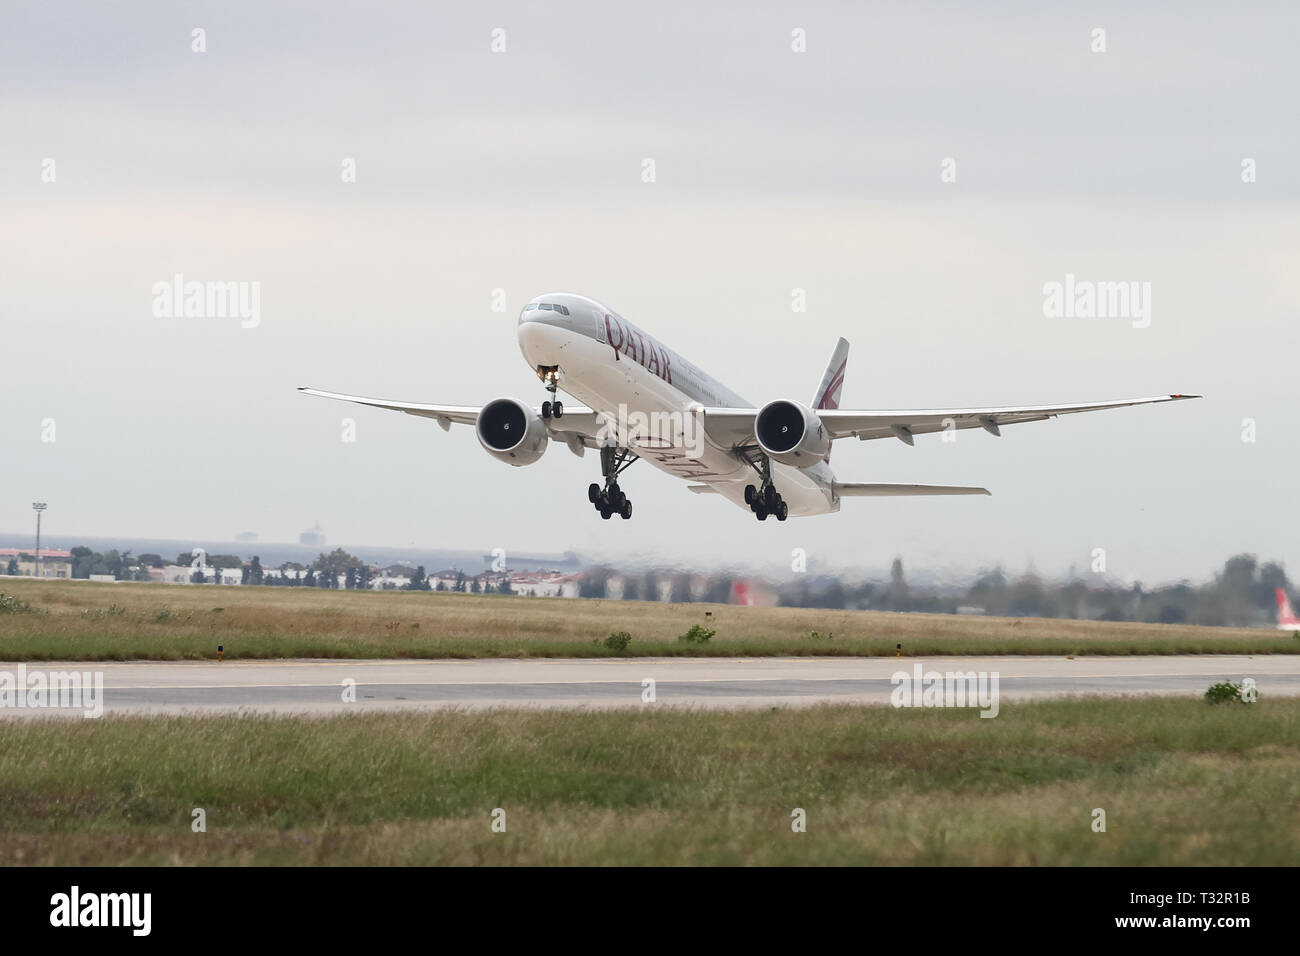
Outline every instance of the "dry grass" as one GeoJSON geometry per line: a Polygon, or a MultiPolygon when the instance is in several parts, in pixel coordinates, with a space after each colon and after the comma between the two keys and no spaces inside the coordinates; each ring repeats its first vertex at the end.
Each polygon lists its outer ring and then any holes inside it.
{"type": "Polygon", "coordinates": [[[48,582],[0,578],[0,589],[30,603],[37,613],[0,613],[0,660],[97,660],[214,658],[221,643],[228,658],[334,657],[371,658],[619,656],[601,643],[613,631],[628,631],[633,639],[624,655],[868,655],[892,655],[899,642],[907,655],[1263,653],[1300,653],[1300,640],[1276,631],[1169,625],[782,608],[746,608],[723,605],[552,599],[417,592],[352,592],[309,589],[48,582]],[[708,645],[684,645],[676,638],[694,624],[704,624],[707,610],[718,634],[708,645]]]}
{"type": "Polygon", "coordinates": [[[498,711],[309,718],[144,718],[0,723],[0,864],[919,864],[1293,864],[1300,849],[1300,700],[1272,699],[1247,707],[1219,707],[1188,699],[1054,700],[1008,706],[992,721],[968,711],[835,707],[743,713],[652,710],[612,713],[498,711]],[[792,809],[807,811],[807,833],[791,832],[792,809]],[[191,810],[207,812],[207,833],[191,832],[191,810]],[[491,831],[493,808],[506,810],[507,832],[491,831]],[[1091,831],[1094,807],[1107,812],[1107,832],[1091,831]]]}

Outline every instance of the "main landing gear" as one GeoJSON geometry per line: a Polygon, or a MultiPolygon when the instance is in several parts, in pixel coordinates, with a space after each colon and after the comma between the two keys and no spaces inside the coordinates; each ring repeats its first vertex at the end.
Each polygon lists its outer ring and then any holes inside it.
{"type": "Polygon", "coordinates": [[[600,448],[602,473],[604,480],[604,487],[596,483],[589,484],[588,495],[589,499],[603,519],[607,520],[614,514],[618,514],[624,519],[630,519],[632,512],[632,502],[627,498],[618,485],[617,478],[619,474],[637,460],[637,456],[626,450],[610,446],[600,448]]]}
{"type": "Polygon", "coordinates": [[[758,487],[752,484],[745,486],[744,499],[759,521],[765,521],[769,515],[774,515],[778,521],[786,521],[788,516],[788,505],[776,490],[771,479],[769,459],[764,455],[756,463],[751,460],[751,464],[760,475],[761,483],[758,487]]]}
{"type": "MultiPolygon", "coordinates": [[[[556,399],[558,383],[558,366],[539,366],[537,370],[538,375],[551,395],[552,399],[556,399]]],[[[562,417],[563,411],[563,404],[557,400],[543,402],[541,409],[541,417],[545,419],[562,417]]]]}

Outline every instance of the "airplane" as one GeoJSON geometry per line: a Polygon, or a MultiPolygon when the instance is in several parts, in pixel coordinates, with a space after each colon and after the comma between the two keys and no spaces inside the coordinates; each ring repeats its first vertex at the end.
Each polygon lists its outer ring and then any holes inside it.
{"type": "Polygon", "coordinates": [[[508,396],[477,406],[429,404],[383,400],[301,387],[304,393],[433,419],[446,432],[454,423],[474,426],[480,444],[491,456],[517,467],[537,462],[554,439],[581,457],[588,448],[599,450],[602,482],[589,485],[588,500],[606,521],[614,514],[630,520],[633,505],[620,486],[619,477],[635,461],[644,460],[665,473],[687,480],[690,492],[718,495],[753,513],[759,521],[839,512],[843,497],[869,496],[989,495],[984,487],[839,481],[829,465],[833,440],[851,437],[866,440],[893,438],[913,446],[916,435],[979,428],[1000,437],[1002,427],[1076,413],[1197,398],[1181,394],[1083,404],[911,410],[860,410],[839,408],[850,344],[841,337],[809,405],[782,397],[756,407],[625,318],[591,298],[571,293],[550,293],[530,300],[517,319],[517,338],[522,354],[551,396],[538,407],[508,396]],[[585,404],[567,407],[557,396],[559,390],[585,404]]]}
{"type": "Polygon", "coordinates": [[[1280,630],[1295,631],[1300,631],[1300,618],[1297,617],[1283,588],[1278,587],[1275,593],[1278,610],[1278,617],[1276,628],[1280,630]]]}

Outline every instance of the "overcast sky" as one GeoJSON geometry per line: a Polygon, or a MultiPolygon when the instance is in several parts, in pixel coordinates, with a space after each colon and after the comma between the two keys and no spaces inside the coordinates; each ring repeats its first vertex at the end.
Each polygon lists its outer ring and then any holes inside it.
{"type": "Polygon", "coordinates": [[[713,4],[492,3],[436,12],[426,3],[9,3],[0,12],[0,351],[0,530],[29,528],[32,500],[48,501],[46,528],[61,535],[290,540],[318,519],[332,543],[651,555],[691,565],[789,563],[791,548],[805,548],[811,569],[884,566],[897,553],[913,565],[1087,570],[1094,548],[1104,548],[1110,573],[1152,581],[1203,577],[1236,550],[1300,565],[1297,513],[1300,283],[1300,19],[1269,6],[1214,7],[1087,4],[1059,13],[1040,4],[713,4]],[[852,342],[842,407],[886,408],[1079,402],[1189,391],[1203,401],[1102,413],[916,443],[839,441],[832,461],[841,480],[984,484],[993,498],[847,500],[836,516],[768,523],[641,464],[623,478],[636,517],[603,522],[585,499],[599,463],[554,445],[536,466],[512,469],[483,453],[470,430],[296,395],[299,384],[412,401],[476,404],[504,395],[546,398],[515,344],[515,316],[525,300],[558,289],[599,298],[752,401],[811,398],[838,335],[852,342]],[[1151,283],[1151,321],[1045,317],[1043,285],[1066,278],[1151,283]],[[194,279],[261,283],[261,319],[156,317],[151,288],[179,273],[194,279]],[[794,288],[806,289],[807,313],[791,312],[794,288]],[[342,418],[356,419],[356,442],[342,441],[342,418]]]}

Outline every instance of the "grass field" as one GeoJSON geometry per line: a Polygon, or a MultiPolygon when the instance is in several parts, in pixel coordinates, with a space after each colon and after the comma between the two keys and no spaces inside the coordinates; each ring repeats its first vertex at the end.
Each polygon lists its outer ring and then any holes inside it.
{"type": "Polygon", "coordinates": [[[328,718],[150,718],[0,722],[0,864],[1098,864],[1294,864],[1300,853],[1300,700],[1274,699],[1251,705],[1214,706],[1194,699],[1072,700],[1009,705],[992,721],[965,710],[902,710],[840,706],[752,713],[652,711],[591,714],[577,711],[402,714],[328,718]],[[194,807],[206,811],[206,833],[191,832],[194,807]],[[806,833],[791,830],[793,809],[806,811],[806,833]],[[1092,832],[1094,808],[1106,811],[1106,833],[1092,832]],[[506,833],[492,832],[491,813],[505,810],[506,833]]]}
{"type": "Polygon", "coordinates": [[[0,613],[0,660],[214,659],[220,643],[227,658],[526,657],[613,656],[620,653],[602,646],[611,631],[626,631],[633,637],[623,656],[893,655],[899,642],[905,655],[1300,653],[1300,640],[1278,631],[1026,618],[1001,618],[810,609],[484,596],[430,592],[357,592],[304,589],[56,582],[0,578],[0,590],[30,604],[35,613],[0,613]],[[718,631],[705,645],[679,643],[677,637],[696,623],[718,631]]]}

